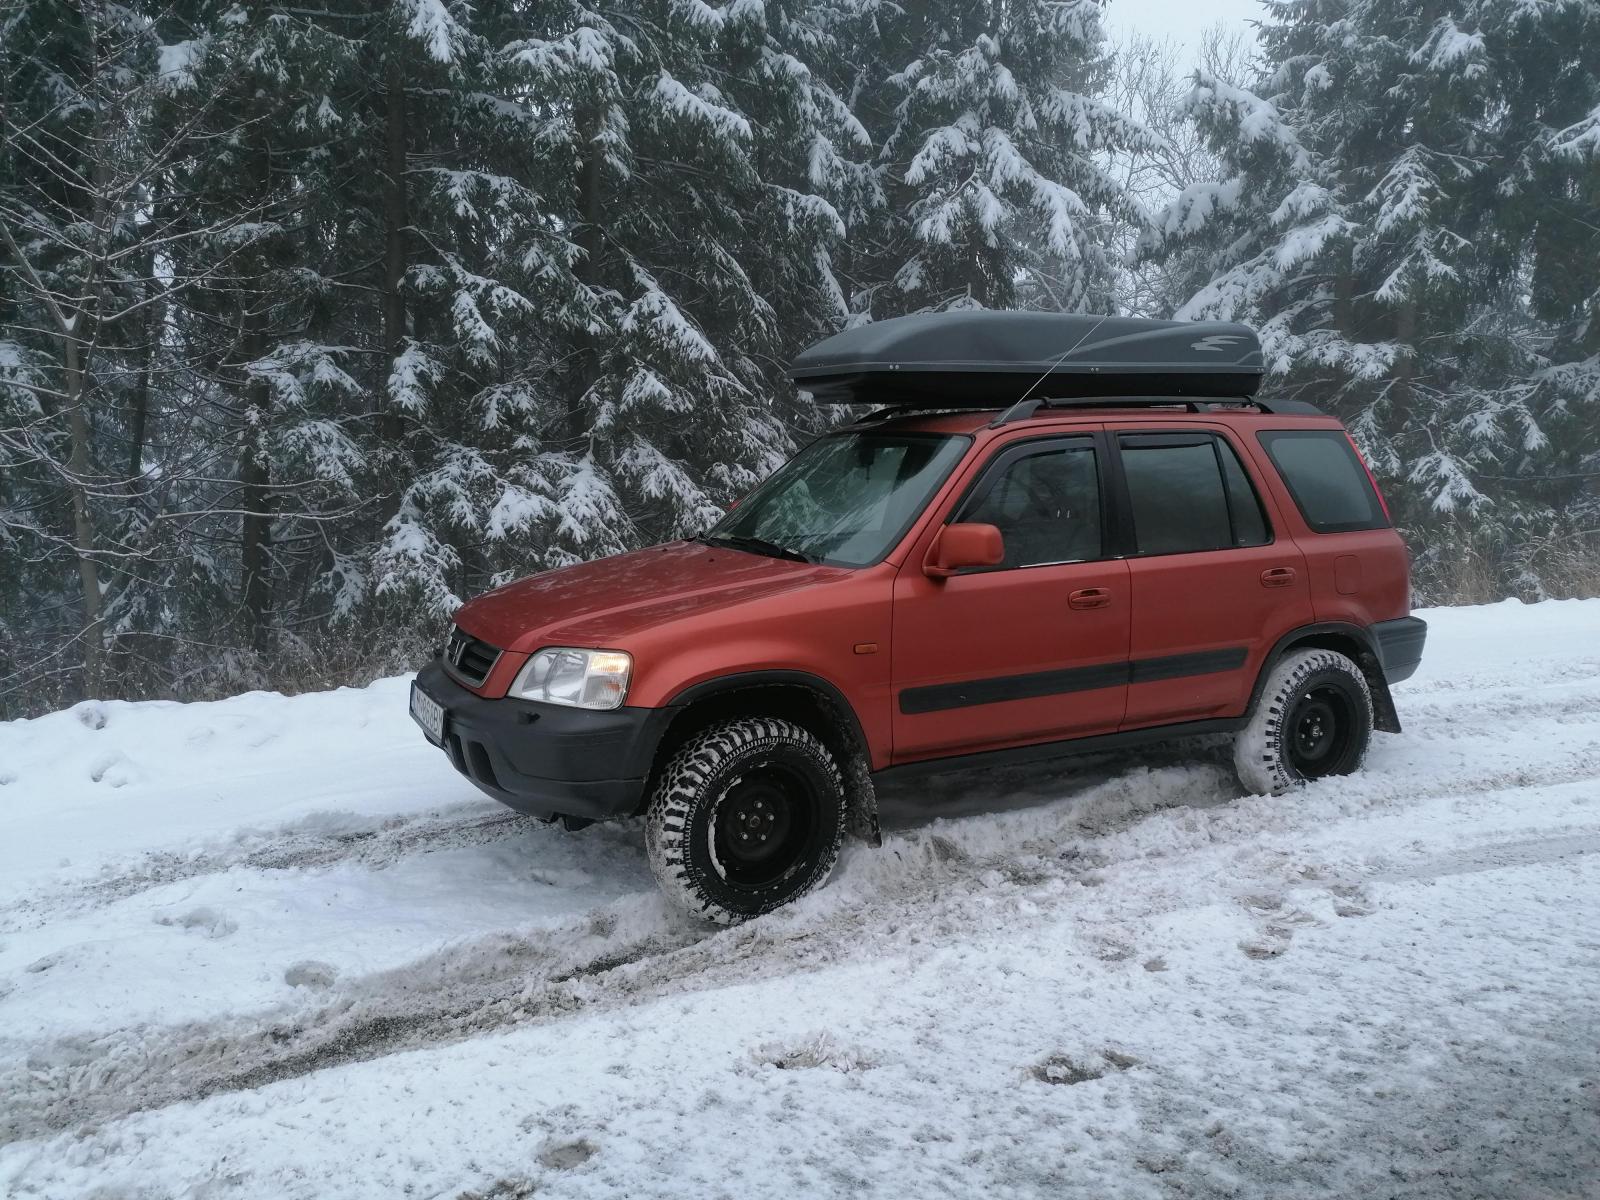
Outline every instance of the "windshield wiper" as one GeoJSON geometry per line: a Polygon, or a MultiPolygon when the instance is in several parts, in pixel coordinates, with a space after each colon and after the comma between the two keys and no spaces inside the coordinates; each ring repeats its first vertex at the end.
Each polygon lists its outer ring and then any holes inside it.
{"type": "Polygon", "coordinates": [[[797,550],[760,538],[741,535],[723,535],[703,534],[695,539],[708,545],[722,546],[771,557],[811,564],[817,561],[814,557],[797,550]]]}

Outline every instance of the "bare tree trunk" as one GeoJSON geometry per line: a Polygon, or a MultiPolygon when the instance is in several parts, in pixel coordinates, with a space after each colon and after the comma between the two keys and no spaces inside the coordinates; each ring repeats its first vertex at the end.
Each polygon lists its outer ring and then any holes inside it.
{"type": "Polygon", "coordinates": [[[381,452],[390,467],[384,471],[385,491],[375,508],[379,530],[398,514],[411,468],[405,447],[407,424],[387,389],[396,358],[403,352],[408,332],[408,307],[403,285],[410,265],[409,204],[407,179],[409,135],[406,96],[407,66],[407,38],[391,35],[383,42],[383,71],[384,177],[382,187],[384,238],[381,290],[382,348],[375,397],[381,452]]]}
{"type": "Polygon", "coordinates": [[[97,698],[102,690],[100,613],[101,593],[96,556],[96,537],[93,514],[89,501],[88,482],[90,471],[90,425],[85,406],[84,369],[80,344],[72,330],[62,335],[65,398],[69,417],[69,485],[74,524],[74,547],[78,562],[82,601],[83,687],[86,698],[97,698]]]}
{"type": "MultiPolygon", "coordinates": [[[[128,452],[126,477],[130,495],[138,497],[138,483],[144,472],[144,458],[148,431],[152,373],[155,368],[166,318],[167,306],[158,300],[160,286],[154,280],[155,254],[153,249],[139,258],[143,282],[138,286],[141,301],[156,301],[141,310],[133,319],[132,328],[137,331],[134,345],[139,356],[139,365],[134,380],[128,416],[128,452]]],[[[160,204],[152,204],[152,211],[160,211],[160,204]]]]}
{"type": "MultiPolygon", "coordinates": [[[[271,559],[272,513],[271,467],[267,441],[272,417],[270,385],[265,379],[251,378],[247,380],[240,468],[241,498],[241,589],[249,646],[260,656],[271,650],[271,559]]],[[[257,361],[266,354],[268,313],[271,301],[267,285],[245,296],[243,351],[246,363],[257,361]]],[[[271,185],[271,146],[261,146],[258,156],[259,194],[265,196],[271,185]]],[[[267,264],[262,264],[264,282],[267,264]]]]}
{"type": "Polygon", "coordinates": [[[25,278],[29,281],[52,319],[62,351],[63,380],[62,395],[68,418],[69,452],[66,472],[73,519],[73,546],[78,562],[83,611],[79,637],[83,646],[83,695],[97,699],[102,689],[101,629],[101,591],[96,557],[97,539],[89,492],[91,427],[87,410],[85,343],[81,340],[88,320],[81,308],[69,315],[55,294],[45,284],[19,246],[8,225],[0,221],[0,238],[25,278]]]}
{"type": "MultiPolygon", "coordinates": [[[[599,145],[600,113],[592,108],[579,115],[585,148],[578,179],[582,223],[576,233],[576,241],[583,251],[583,258],[576,271],[579,281],[588,288],[601,283],[601,258],[603,250],[601,149],[599,145]]],[[[600,372],[599,348],[593,335],[584,329],[576,338],[578,376],[574,387],[568,392],[566,410],[567,437],[575,445],[581,443],[590,427],[582,403],[584,393],[593,385],[600,372]]]]}
{"type": "Polygon", "coordinates": [[[132,486],[142,474],[144,448],[148,421],[150,365],[147,351],[147,357],[136,378],[132,399],[129,434],[129,451],[127,467],[127,478],[132,486]]]}
{"type": "Polygon", "coordinates": [[[1401,301],[1397,310],[1395,328],[1396,340],[1405,352],[1395,367],[1395,385],[1391,392],[1396,402],[1391,406],[1390,423],[1395,428],[1406,428],[1413,400],[1413,390],[1416,374],[1416,358],[1414,344],[1416,334],[1417,310],[1415,301],[1408,298],[1401,301]]]}
{"type": "Polygon", "coordinates": [[[1350,251],[1348,247],[1338,256],[1333,283],[1333,297],[1332,312],[1335,329],[1343,336],[1353,341],[1359,340],[1355,326],[1354,307],[1355,277],[1350,251]]]}
{"type": "MultiPolygon", "coordinates": [[[[241,587],[249,644],[260,655],[270,650],[272,500],[270,463],[266,445],[271,412],[271,394],[266,380],[253,379],[247,384],[240,473],[242,518],[241,531],[241,587]]],[[[261,316],[252,313],[250,320],[254,327],[245,338],[245,352],[250,360],[258,359],[266,350],[261,316]]]]}
{"type": "MultiPolygon", "coordinates": [[[[385,169],[384,196],[385,238],[382,310],[384,350],[390,361],[402,351],[407,329],[407,309],[403,286],[408,264],[407,246],[408,208],[407,183],[407,120],[405,90],[405,38],[390,39],[385,58],[385,169]]],[[[386,440],[398,442],[403,432],[399,415],[390,405],[385,405],[383,425],[386,440]]]]}

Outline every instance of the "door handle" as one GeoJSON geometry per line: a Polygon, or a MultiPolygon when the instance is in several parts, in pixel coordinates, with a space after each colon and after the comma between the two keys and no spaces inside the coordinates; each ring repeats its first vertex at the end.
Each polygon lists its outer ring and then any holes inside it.
{"type": "Polygon", "coordinates": [[[1073,591],[1069,595],[1069,607],[1078,610],[1086,610],[1104,608],[1109,606],[1112,598],[1109,590],[1102,588],[1087,588],[1073,591]]]}
{"type": "Polygon", "coordinates": [[[1287,586],[1293,583],[1297,577],[1295,569],[1288,567],[1275,567],[1262,572],[1261,583],[1263,587],[1276,587],[1287,586]]]}

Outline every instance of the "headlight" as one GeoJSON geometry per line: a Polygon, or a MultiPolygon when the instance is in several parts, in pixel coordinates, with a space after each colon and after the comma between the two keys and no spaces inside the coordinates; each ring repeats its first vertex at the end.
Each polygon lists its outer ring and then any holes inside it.
{"type": "Polygon", "coordinates": [[[540,650],[527,662],[510,689],[512,697],[606,711],[620,707],[626,695],[631,671],[631,656],[622,652],[555,647],[540,650]]]}

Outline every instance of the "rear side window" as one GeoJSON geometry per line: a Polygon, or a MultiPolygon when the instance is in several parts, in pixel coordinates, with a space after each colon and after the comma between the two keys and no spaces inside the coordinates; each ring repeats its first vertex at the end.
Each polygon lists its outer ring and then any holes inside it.
{"type": "Polygon", "coordinates": [[[1262,544],[1271,539],[1259,501],[1232,448],[1209,434],[1131,434],[1120,437],[1121,457],[1130,498],[1137,551],[1142,555],[1172,554],[1262,544]]]}
{"type": "Polygon", "coordinates": [[[1258,497],[1243,468],[1233,447],[1224,440],[1218,438],[1215,443],[1222,463],[1225,484],[1235,532],[1235,545],[1244,546],[1265,544],[1272,539],[1258,497]]]}
{"type": "Polygon", "coordinates": [[[1258,436],[1310,528],[1319,534],[1383,528],[1389,525],[1371,481],[1344,432],[1334,430],[1265,431],[1258,436]]]}

